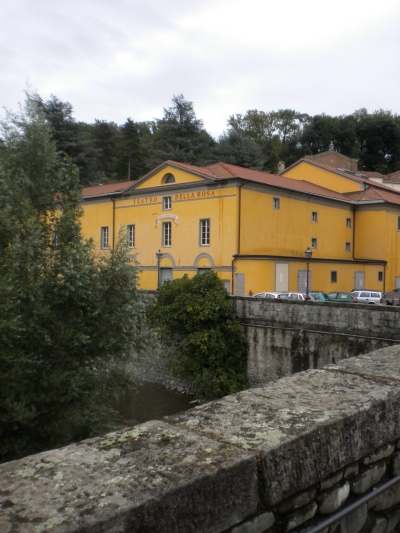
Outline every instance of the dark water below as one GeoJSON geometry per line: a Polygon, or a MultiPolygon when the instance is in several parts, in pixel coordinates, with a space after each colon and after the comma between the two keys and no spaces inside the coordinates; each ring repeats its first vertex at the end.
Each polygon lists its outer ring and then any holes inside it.
{"type": "Polygon", "coordinates": [[[197,403],[189,403],[196,399],[193,395],[185,394],[170,390],[157,384],[147,383],[142,383],[135,388],[137,389],[122,394],[113,407],[119,413],[113,421],[116,427],[126,427],[142,423],[151,420],[161,419],[164,416],[171,415],[188,409],[194,407],[197,403]]]}

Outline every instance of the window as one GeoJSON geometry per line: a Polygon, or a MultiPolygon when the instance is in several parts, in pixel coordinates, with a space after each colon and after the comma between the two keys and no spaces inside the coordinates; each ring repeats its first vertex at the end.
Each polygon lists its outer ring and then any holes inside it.
{"type": "Polygon", "coordinates": [[[170,222],[164,222],[162,226],[162,246],[171,246],[171,229],[172,223],[170,222]]]}
{"type": "Polygon", "coordinates": [[[101,236],[100,245],[102,249],[107,249],[109,246],[109,236],[108,227],[101,227],[101,236]]]}
{"type": "Polygon", "coordinates": [[[351,218],[346,218],[346,228],[351,228],[351,218]]]}
{"type": "Polygon", "coordinates": [[[350,242],[346,242],[345,246],[345,250],[346,252],[350,252],[351,250],[350,246],[350,242]]]}
{"type": "Polygon", "coordinates": [[[162,179],[162,183],[165,184],[173,183],[175,182],[175,178],[171,173],[167,173],[162,179]]]}
{"type": "Polygon", "coordinates": [[[202,219],[204,220],[200,220],[200,236],[199,240],[201,246],[209,246],[210,244],[210,219],[202,219]]]}
{"type": "Polygon", "coordinates": [[[273,209],[275,209],[279,210],[280,208],[280,198],[278,198],[274,197],[273,200],[273,209]]]}
{"type": "Polygon", "coordinates": [[[168,197],[163,197],[163,210],[170,210],[172,206],[171,196],[166,196],[168,197]]]}
{"type": "Polygon", "coordinates": [[[135,225],[127,225],[126,229],[127,233],[127,237],[128,247],[130,248],[134,248],[135,246],[135,225]]]}
{"type": "Polygon", "coordinates": [[[331,271],[331,283],[337,283],[337,271],[331,271]]]}
{"type": "Polygon", "coordinates": [[[382,282],[383,280],[383,271],[378,271],[378,282],[382,282]]]}
{"type": "Polygon", "coordinates": [[[312,238],[311,241],[311,247],[312,249],[316,249],[317,247],[317,238],[312,238]]]}
{"type": "Polygon", "coordinates": [[[316,212],[312,212],[312,214],[311,218],[312,222],[316,223],[318,220],[318,213],[316,212]]]}

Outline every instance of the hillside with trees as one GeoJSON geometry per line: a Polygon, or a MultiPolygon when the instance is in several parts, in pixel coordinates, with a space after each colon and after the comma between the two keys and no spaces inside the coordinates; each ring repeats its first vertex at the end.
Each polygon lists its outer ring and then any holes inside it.
{"type": "Polygon", "coordinates": [[[58,151],[78,168],[80,182],[85,185],[137,179],[167,159],[199,165],[205,165],[220,161],[276,173],[280,159],[288,166],[302,157],[326,151],[332,141],[336,151],[353,158],[359,158],[359,170],[376,171],[385,174],[400,170],[400,117],[390,111],[379,110],[370,113],[365,109],[358,110],[350,115],[332,116],[324,114],[312,116],[290,109],[283,109],[268,112],[255,109],[228,117],[226,131],[216,140],[206,130],[202,120],[197,118],[193,102],[186,100],[182,94],[173,96],[171,106],[164,109],[163,118],[140,122],[128,117],[122,125],[98,119],[92,124],[76,121],[71,103],[60,101],[55,95],[45,102],[36,94],[35,99],[44,112],[58,151]]]}

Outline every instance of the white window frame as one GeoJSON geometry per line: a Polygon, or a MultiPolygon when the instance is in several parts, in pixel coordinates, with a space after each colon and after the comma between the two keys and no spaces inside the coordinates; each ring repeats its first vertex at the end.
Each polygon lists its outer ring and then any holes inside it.
{"type": "Polygon", "coordinates": [[[172,245],[172,223],[170,222],[163,222],[162,227],[162,246],[165,247],[171,247],[172,245]]]}
{"type": "Polygon", "coordinates": [[[317,245],[318,243],[317,238],[311,238],[311,249],[317,249],[317,245]]]}
{"type": "Polygon", "coordinates": [[[171,210],[172,208],[172,197],[170,196],[166,196],[162,198],[163,206],[163,210],[171,210]]]}
{"type": "Polygon", "coordinates": [[[273,197],[273,209],[278,210],[280,209],[280,198],[276,197],[273,197]]]}
{"type": "Polygon", "coordinates": [[[345,251],[347,252],[351,252],[351,244],[350,242],[346,242],[345,245],[345,251]]]}
{"type": "Polygon", "coordinates": [[[346,228],[351,228],[351,218],[346,218],[346,228]]]}
{"type": "Polygon", "coordinates": [[[130,224],[126,226],[126,230],[128,247],[131,248],[135,248],[135,226],[134,224],[130,224]]]}
{"type": "Polygon", "coordinates": [[[100,230],[100,245],[101,249],[108,249],[109,247],[109,227],[107,226],[102,226],[100,230]]]}
{"type": "Polygon", "coordinates": [[[318,212],[313,211],[311,215],[311,220],[313,223],[317,223],[318,221],[318,212]]]}
{"type": "Polygon", "coordinates": [[[210,219],[200,219],[199,224],[199,245],[202,246],[210,246],[210,219]]]}
{"type": "Polygon", "coordinates": [[[337,275],[337,271],[331,271],[330,282],[333,283],[337,283],[338,276],[337,275]]]}

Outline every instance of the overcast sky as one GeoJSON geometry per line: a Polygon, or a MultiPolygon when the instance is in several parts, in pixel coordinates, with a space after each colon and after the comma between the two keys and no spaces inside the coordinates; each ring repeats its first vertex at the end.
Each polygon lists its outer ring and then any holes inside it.
{"type": "Polygon", "coordinates": [[[122,123],[129,117],[138,121],[163,117],[163,107],[170,107],[172,95],[183,93],[186,99],[193,101],[197,117],[203,119],[205,128],[216,138],[222,133],[231,114],[244,113],[249,109],[268,111],[289,108],[312,115],[324,112],[331,115],[347,114],[364,107],[371,111],[382,108],[400,114],[400,0],[337,0],[333,1],[307,0],[0,0],[0,105],[16,110],[19,101],[23,101],[27,81],[45,100],[52,94],[73,105],[75,119],[89,122],[100,119],[122,123]]]}

